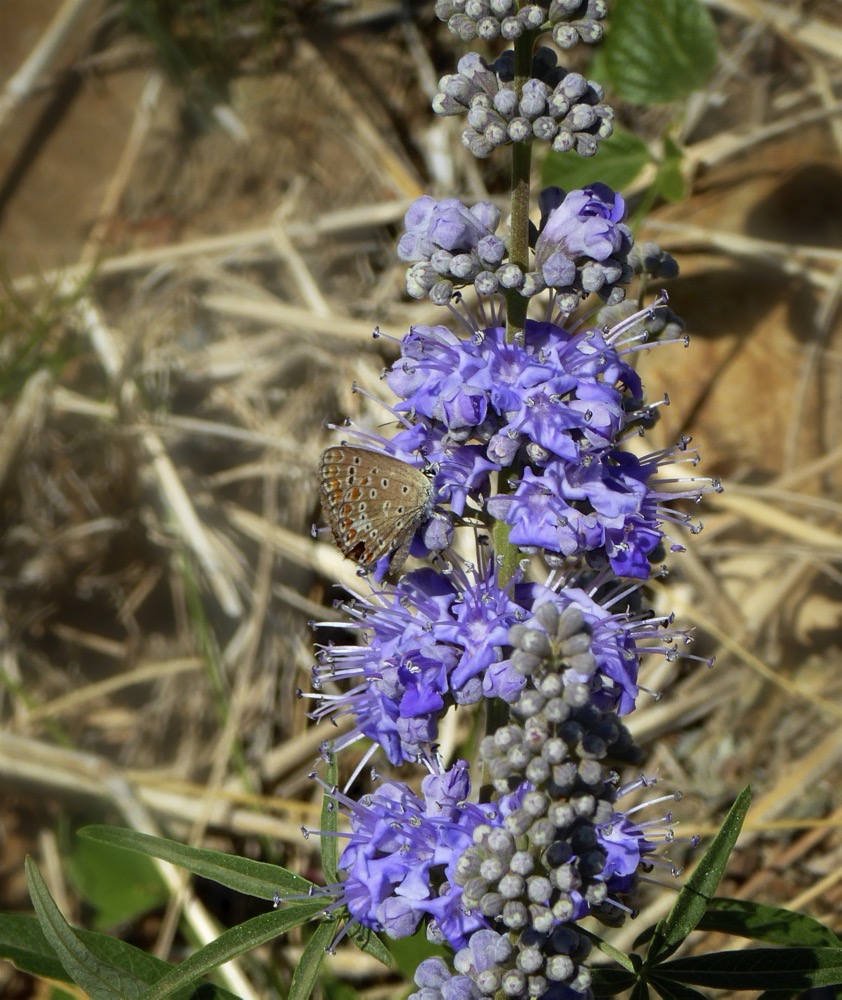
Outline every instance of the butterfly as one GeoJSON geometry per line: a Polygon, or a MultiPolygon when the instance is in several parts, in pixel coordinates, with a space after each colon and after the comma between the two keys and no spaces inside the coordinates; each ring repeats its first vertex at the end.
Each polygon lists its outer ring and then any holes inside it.
{"type": "Polygon", "coordinates": [[[397,572],[407,558],[410,544],[418,528],[431,517],[434,505],[433,481],[422,471],[395,457],[361,448],[342,445],[328,448],[320,459],[320,488],[324,513],[336,543],[345,556],[355,561],[364,569],[368,569],[384,557],[393,553],[390,568],[391,573],[397,572]]]}

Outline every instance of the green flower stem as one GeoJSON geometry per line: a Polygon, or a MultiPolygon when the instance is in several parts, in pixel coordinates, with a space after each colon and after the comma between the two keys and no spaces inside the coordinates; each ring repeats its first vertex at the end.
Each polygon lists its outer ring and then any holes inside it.
{"type": "MultiPolygon", "coordinates": [[[[531,143],[513,143],[512,148],[511,212],[509,260],[525,272],[529,270],[529,232],[531,143]]],[[[509,543],[509,526],[500,521],[495,521],[492,532],[495,553],[502,560],[499,569],[499,577],[502,585],[511,580],[517,568],[520,557],[519,549],[509,543]]],[[[529,301],[515,289],[506,293],[506,341],[513,344],[523,333],[529,301]]],[[[519,94],[531,74],[532,55],[537,34],[526,33],[515,41],[515,87],[519,94]]],[[[516,468],[500,472],[498,483],[498,493],[510,492],[509,480],[518,474],[516,468]]],[[[496,726],[492,713],[488,713],[488,726],[496,726]]]]}
{"type": "MultiPolygon", "coordinates": [[[[511,214],[509,256],[510,262],[519,266],[523,272],[529,271],[529,245],[528,241],[529,225],[530,197],[531,143],[512,143],[511,214]]],[[[532,53],[536,36],[532,33],[526,33],[515,41],[515,89],[520,93],[531,72],[532,53]]],[[[515,289],[506,294],[507,310],[507,341],[513,343],[524,329],[528,305],[528,301],[515,289]]]]}

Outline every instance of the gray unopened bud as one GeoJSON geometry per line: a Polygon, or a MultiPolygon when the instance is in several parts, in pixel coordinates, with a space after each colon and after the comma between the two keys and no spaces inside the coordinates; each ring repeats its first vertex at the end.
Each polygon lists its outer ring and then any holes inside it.
{"type": "Polygon", "coordinates": [[[429,293],[430,300],[435,304],[441,306],[446,305],[451,299],[453,292],[453,283],[447,280],[441,280],[435,284],[429,293]]]}
{"type": "Polygon", "coordinates": [[[490,271],[481,271],[474,280],[474,286],[480,296],[489,296],[493,294],[498,290],[499,282],[496,275],[490,271]]]}
{"type": "Polygon", "coordinates": [[[530,122],[525,118],[514,118],[508,125],[508,134],[512,142],[516,142],[520,143],[525,142],[532,136],[532,128],[530,122]]]}

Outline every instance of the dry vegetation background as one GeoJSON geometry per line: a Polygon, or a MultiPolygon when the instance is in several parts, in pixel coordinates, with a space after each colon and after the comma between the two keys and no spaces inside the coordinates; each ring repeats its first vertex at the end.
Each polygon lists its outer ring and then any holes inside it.
{"type": "MultiPolygon", "coordinates": [[[[145,915],[102,915],[103,900],[122,878],[80,855],[74,829],[101,820],[316,872],[315,840],[301,841],[299,825],[318,825],[319,791],[307,777],[327,730],[310,725],[294,690],[307,684],[314,640],[307,621],[332,618],[338,580],[358,584],[353,567],[309,530],[318,517],[314,470],[330,418],[383,419],[349,388],[354,381],[376,393],[390,344],[370,339],[373,325],[399,338],[411,322],[435,321],[433,307],[408,303],[393,249],[406,202],[424,191],[476,198],[504,194],[503,159],[475,164],[459,145],[458,124],[428,112],[436,80],[455,63],[455,42],[425,4],[377,0],[203,5],[221,16],[216,22],[189,4],[129,3],[133,11],[177,11],[163,38],[127,28],[119,4],[90,0],[33,0],[3,7],[0,47],[0,249],[4,285],[0,302],[0,910],[29,911],[22,862],[34,853],[63,912],[77,924],[102,926],[170,959],[257,911],[254,903],[205,884],[185,888],[172,870],[145,915]]],[[[724,892],[803,909],[842,929],[842,697],[842,318],[842,7],[838,0],[710,0],[723,44],[719,73],[684,109],[619,107],[620,121],[656,141],[671,118],[681,123],[689,194],[680,204],[656,208],[640,237],[658,240],[680,260],[683,275],[669,285],[672,306],[687,320],[692,346],[659,349],[640,361],[650,396],[671,395],[653,445],[690,433],[702,450],[704,474],[722,476],[728,492],[704,500],[704,527],[651,598],[697,632],[697,652],[718,655],[712,671],[691,662],[648,666],[643,682],[666,695],[660,702],[645,698],[631,725],[665,787],[683,787],[682,832],[709,834],[743,785],[752,783],[755,799],[724,892]]],[[[301,940],[293,937],[240,962],[226,984],[243,997],[281,996],[301,940]]],[[[400,980],[356,953],[339,950],[332,973],[368,997],[401,996],[400,980]]],[[[15,998],[46,993],[0,961],[0,995],[15,998]]],[[[664,891],[651,896],[644,921],[669,905],[664,891]]],[[[446,752],[466,737],[458,718],[447,732],[446,752]]],[[[630,945],[633,926],[615,940],[630,945]]]]}

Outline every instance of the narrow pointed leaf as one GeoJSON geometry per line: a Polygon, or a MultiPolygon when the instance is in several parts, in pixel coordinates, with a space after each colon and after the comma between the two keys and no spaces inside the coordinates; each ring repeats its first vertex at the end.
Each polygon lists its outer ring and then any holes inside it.
{"type": "MultiPolygon", "coordinates": [[[[339,881],[338,867],[339,845],[337,835],[339,814],[338,805],[326,790],[323,799],[321,817],[321,829],[324,834],[321,838],[321,850],[322,866],[326,885],[333,885],[339,881]]],[[[338,768],[336,757],[331,748],[329,754],[325,777],[325,781],[329,789],[336,788],[338,781],[338,768]]]]}
{"type": "Polygon", "coordinates": [[[652,989],[665,1000],[707,1000],[705,995],[685,984],[666,980],[654,974],[650,974],[649,982],[652,989]]]}
{"type": "Polygon", "coordinates": [[[169,973],[138,995],[138,1000],[160,1000],[171,995],[176,989],[189,985],[226,962],[314,918],[323,910],[324,904],[315,900],[289,906],[260,915],[224,932],[216,939],[196,952],[169,973]]]}
{"type": "Polygon", "coordinates": [[[829,928],[810,916],[774,906],[760,904],[752,901],[717,897],[711,903],[698,925],[698,929],[718,932],[784,946],[842,947],[842,940],[829,928]]]}
{"type": "Polygon", "coordinates": [[[634,963],[631,957],[608,943],[597,935],[591,933],[583,928],[579,928],[579,933],[585,936],[590,940],[594,947],[610,958],[627,971],[634,973],[635,969],[634,963]]]}
{"type": "Polygon", "coordinates": [[[646,982],[642,980],[638,980],[635,984],[630,994],[630,1000],[649,1000],[650,994],[648,986],[646,982]]]}
{"type": "Polygon", "coordinates": [[[319,925],[304,950],[298,963],[293,976],[287,1000],[308,1000],[318,979],[320,969],[326,956],[326,951],[337,929],[336,923],[332,921],[326,921],[319,925]]]}
{"type": "Polygon", "coordinates": [[[592,970],[591,991],[595,997],[605,997],[616,996],[622,993],[626,993],[634,987],[637,980],[635,973],[622,969],[597,967],[592,970]]]}
{"type": "Polygon", "coordinates": [[[842,985],[842,948],[759,948],[749,950],[711,953],[674,960],[659,966],[656,973],[659,981],[668,980],[726,990],[746,990],[803,991],[814,987],[842,985]]]}
{"type": "Polygon", "coordinates": [[[646,966],[651,967],[673,954],[700,921],[718,886],[724,872],[730,854],[737,840],[751,800],[750,788],[745,788],[738,797],[728,814],[721,828],[681,890],[669,915],[656,926],[646,961],[646,966]]]}
{"type": "Polygon", "coordinates": [[[37,866],[31,858],[26,859],[26,874],[32,900],[44,935],[72,980],[94,1000],[124,1000],[138,996],[144,985],[143,981],[131,972],[116,966],[100,957],[84,945],[64,918],[51,896],[37,866]]]}
{"type": "Polygon", "coordinates": [[[393,963],[391,953],[374,931],[357,923],[348,928],[348,935],[361,950],[370,955],[387,967],[391,967],[393,963]]]}
{"type": "MultiPolygon", "coordinates": [[[[45,936],[36,917],[28,914],[0,914],[0,958],[10,961],[19,970],[42,978],[69,984],[73,982],[45,936]]],[[[173,968],[170,964],[126,942],[102,933],[75,928],[75,933],[85,946],[101,959],[134,975],[146,984],[153,983],[173,968]]],[[[198,987],[189,988],[172,995],[178,1000],[238,1000],[234,995],[221,987],[202,982],[198,987]]]]}
{"type": "Polygon", "coordinates": [[[249,895],[272,901],[277,893],[288,896],[305,896],[314,888],[314,884],[280,866],[230,855],[220,852],[187,846],[171,840],[156,837],[123,828],[107,826],[88,826],[79,831],[79,835],[94,841],[170,862],[195,874],[249,895]]]}

